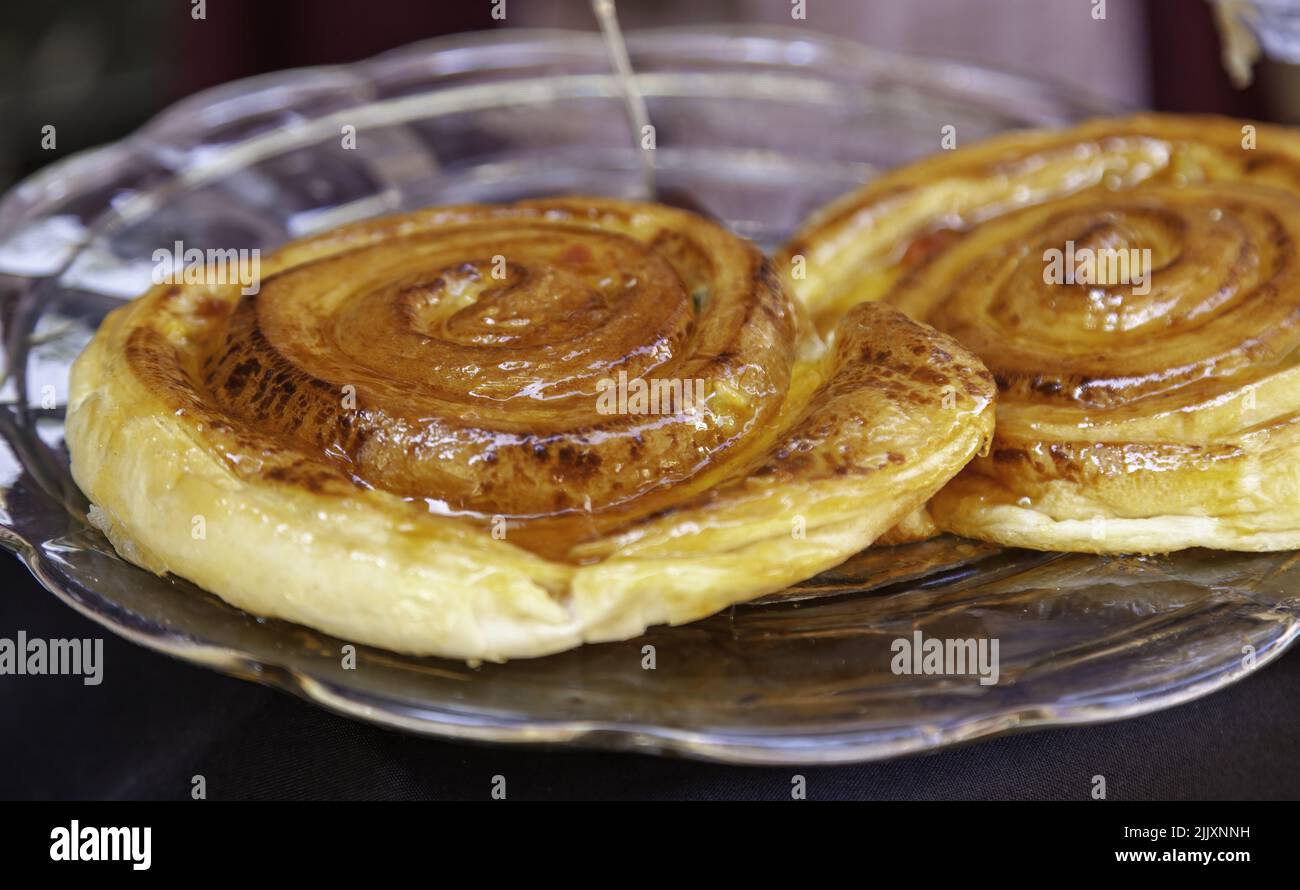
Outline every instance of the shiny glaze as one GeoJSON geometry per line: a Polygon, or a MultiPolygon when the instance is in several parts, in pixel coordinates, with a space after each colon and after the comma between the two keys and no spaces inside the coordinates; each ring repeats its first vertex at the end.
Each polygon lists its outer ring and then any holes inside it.
{"type": "Polygon", "coordinates": [[[415,512],[454,518],[486,531],[504,522],[512,543],[557,560],[588,561],[607,556],[606,537],[646,540],[634,523],[663,527],[692,510],[761,494],[764,487],[894,469],[936,449],[985,413],[992,400],[992,379],[964,352],[934,348],[932,333],[879,306],[846,317],[830,350],[800,317],[767,262],[754,247],[693,214],[663,207],[599,199],[566,199],[497,207],[457,207],[374,221],[290,246],[272,259],[258,295],[243,298],[232,288],[179,287],[152,292],[156,312],[125,335],[127,358],[138,378],[187,417],[237,474],[338,496],[369,488],[397,495],[415,512]],[[597,384],[623,374],[629,379],[704,381],[701,408],[654,414],[601,414],[597,384]],[[935,416],[920,431],[897,415],[902,409],[935,416]],[[948,388],[958,397],[939,404],[948,388]]]}
{"type": "MultiPolygon", "coordinates": [[[[1141,472],[1170,475],[1187,471],[1206,483],[1217,477],[1206,469],[1261,453],[1268,437],[1249,431],[1272,428],[1300,406],[1294,373],[1300,336],[1300,139],[1290,130],[1223,119],[1146,115],[1120,120],[1099,120],[1069,130],[1011,134],[902,168],[828,208],[780,252],[778,268],[803,255],[810,280],[791,284],[823,330],[860,300],[882,300],[953,335],[985,361],[999,385],[998,423],[992,455],[968,470],[1006,483],[980,496],[1031,500],[1053,480],[1094,481],[1141,472]],[[1064,250],[1068,241],[1079,248],[1150,249],[1150,292],[1142,296],[1123,284],[1046,283],[1045,250],[1064,250]]],[[[1138,516],[1161,505],[1125,502],[1117,495],[1111,504],[1138,516]]],[[[1215,498],[1202,491],[1199,509],[1214,510],[1215,498]]]]}

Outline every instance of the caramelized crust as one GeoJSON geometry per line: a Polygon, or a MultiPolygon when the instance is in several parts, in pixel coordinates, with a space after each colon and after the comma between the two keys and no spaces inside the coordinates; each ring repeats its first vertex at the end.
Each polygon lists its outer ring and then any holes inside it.
{"type": "Polygon", "coordinates": [[[404,229],[391,223],[361,245],[344,235],[294,248],[292,264],[267,277],[256,296],[240,297],[234,288],[209,294],[196,318],[191,294],[177,288],[157,296],[155,311],[190,329],[193,346],[183,357],[160,337],[158,318],[131,331],[127,346],[132,368],[143,382],[217,434],[230,433],[221,450],[235,466],[248,451],[271,453],[255,472],[311,485],[333,476],[386,491],[445,513],[519,519],[603,513],[659,487],[675,485],[724,460],[749,431],[770,422],[789,386],[796,341],[792,308],[758,250],[696,217],[609,203],[551,202],[504,207],[449,208],[404,229]],[[653,413],[601,413],[598,384],[621,377],[680,383],[655,392],[674,402],[653,413]],[[687,401],[699,390],[703,404],[687,401]]]}

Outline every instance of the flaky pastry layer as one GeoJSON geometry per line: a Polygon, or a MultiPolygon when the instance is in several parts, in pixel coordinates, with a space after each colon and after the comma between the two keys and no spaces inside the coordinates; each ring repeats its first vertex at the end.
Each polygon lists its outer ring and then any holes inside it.
{"type": "Polygon", "coordinates": [[[857,306],[823,339],[797,311],[757,249],[697,216],[663,207],[599,199],[563,199],[497,207],[442,208],[366,222],[292,244],[264,262],[261,290],[243,297],[237,285],[162,285],[111,314],[73,368],[67,434],[74,476],[93,503],[92,517],[124,557],[153,571],[183,576],[248,611],[303,623],[343,638],[403,652],[482,660],[543,655],[586,642],[630,638],[651,625],[691,621],[814,575],[854,554],[928,499],[990,440],[994,383],[982,365],[955,341],[882,305],[857,306]],[[602,398],[611,380],[676,380],[704,394],[700,404],[672,403],[651,414],[602,398]]]}

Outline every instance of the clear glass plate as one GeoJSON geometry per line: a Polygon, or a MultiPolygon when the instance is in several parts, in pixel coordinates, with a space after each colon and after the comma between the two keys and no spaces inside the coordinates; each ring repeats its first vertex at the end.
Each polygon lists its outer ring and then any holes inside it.
{"type": "MultiPolygon", "coordinates": [[[[1005,550],[955,539],[867,551],[838,568],[784,592],[687,626],[655,629],[634,641],[583,647],[557,656],[477,667],[360,647],[355,670],[342,667],[341,641],[299,626],[250,616],[179,579],[155,577],[121,560],[85,519],[87,503],[70,478],[61,432],[68,366],[108,310],[149,286],[153,251],[182,240],[187,248],[264,248],[353,219],[427,204],[505,200],[575,191],[638,198],[640,166],[598,36],[592,33],[506,31],[423,43],[348,67],[290,71],[229,85],[186,100],[123,141],[53,165],[12,190],[0,204],[0,305],[7,371],[0,396],[1,537],[49,590],[116,633],[176,657],[277,686],[354,717],[427,734],[467,739],[630,748],[749,763],[837,762],[899,755],[1025,727],[1119,718],[1174,704],[1220,687],[1280,654],[1298,633],[1300,571],[1294,554],[1241,555],[1193,551],[1162,558],[1114,559],[1005,550]],[[973,677],[898,676],[891,671],[892,643],[920,629],[926,637],[998,639],[1001,681],[985,687],[973,677]],[[655,670],[642,668],[646,645],[655,646],[655,670]],[[355,127],[356,149],[343,148],[345,127],[355,127]]],[[[858,185],[877,169],[937,150],[942,126],[954,125],[960,143],[1011,127],[1062,122],[1107,109],[1060,88],[968,65],[895,56],[798,30],[693,29],[636,34],[630,47],[657,131],[659,184],[771,249],[812,209],[858,185]]]]}

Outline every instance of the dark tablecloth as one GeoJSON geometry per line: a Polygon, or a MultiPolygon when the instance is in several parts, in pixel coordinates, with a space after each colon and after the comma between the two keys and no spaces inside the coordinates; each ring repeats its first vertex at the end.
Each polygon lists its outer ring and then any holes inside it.
{"type": "Polygon", "coordinates": [[[109,635],[43,590],[14,558],[0,554],[0,637],[104,637],[103,684],[86,687],[79,676],[0,677],[0,798],[186,798],[195,774],[206,778],[208,799],[485,799],[495,775],[504,775],[509,799],[728,799],[789,798],[793,774],[806,776],[808,798],[942,798],[1087,799],[1095,774],[1106,776],[1108,799],[1300,799],[1300,651],[1294,652],[1226,689],[1178,708],[1119,723],[1026,733],[946,751],[876,764],[823,768],[742,768],[633,754],[456,744],[423,739],[339,718],[284,693],[182,663],[109,635]]]}

